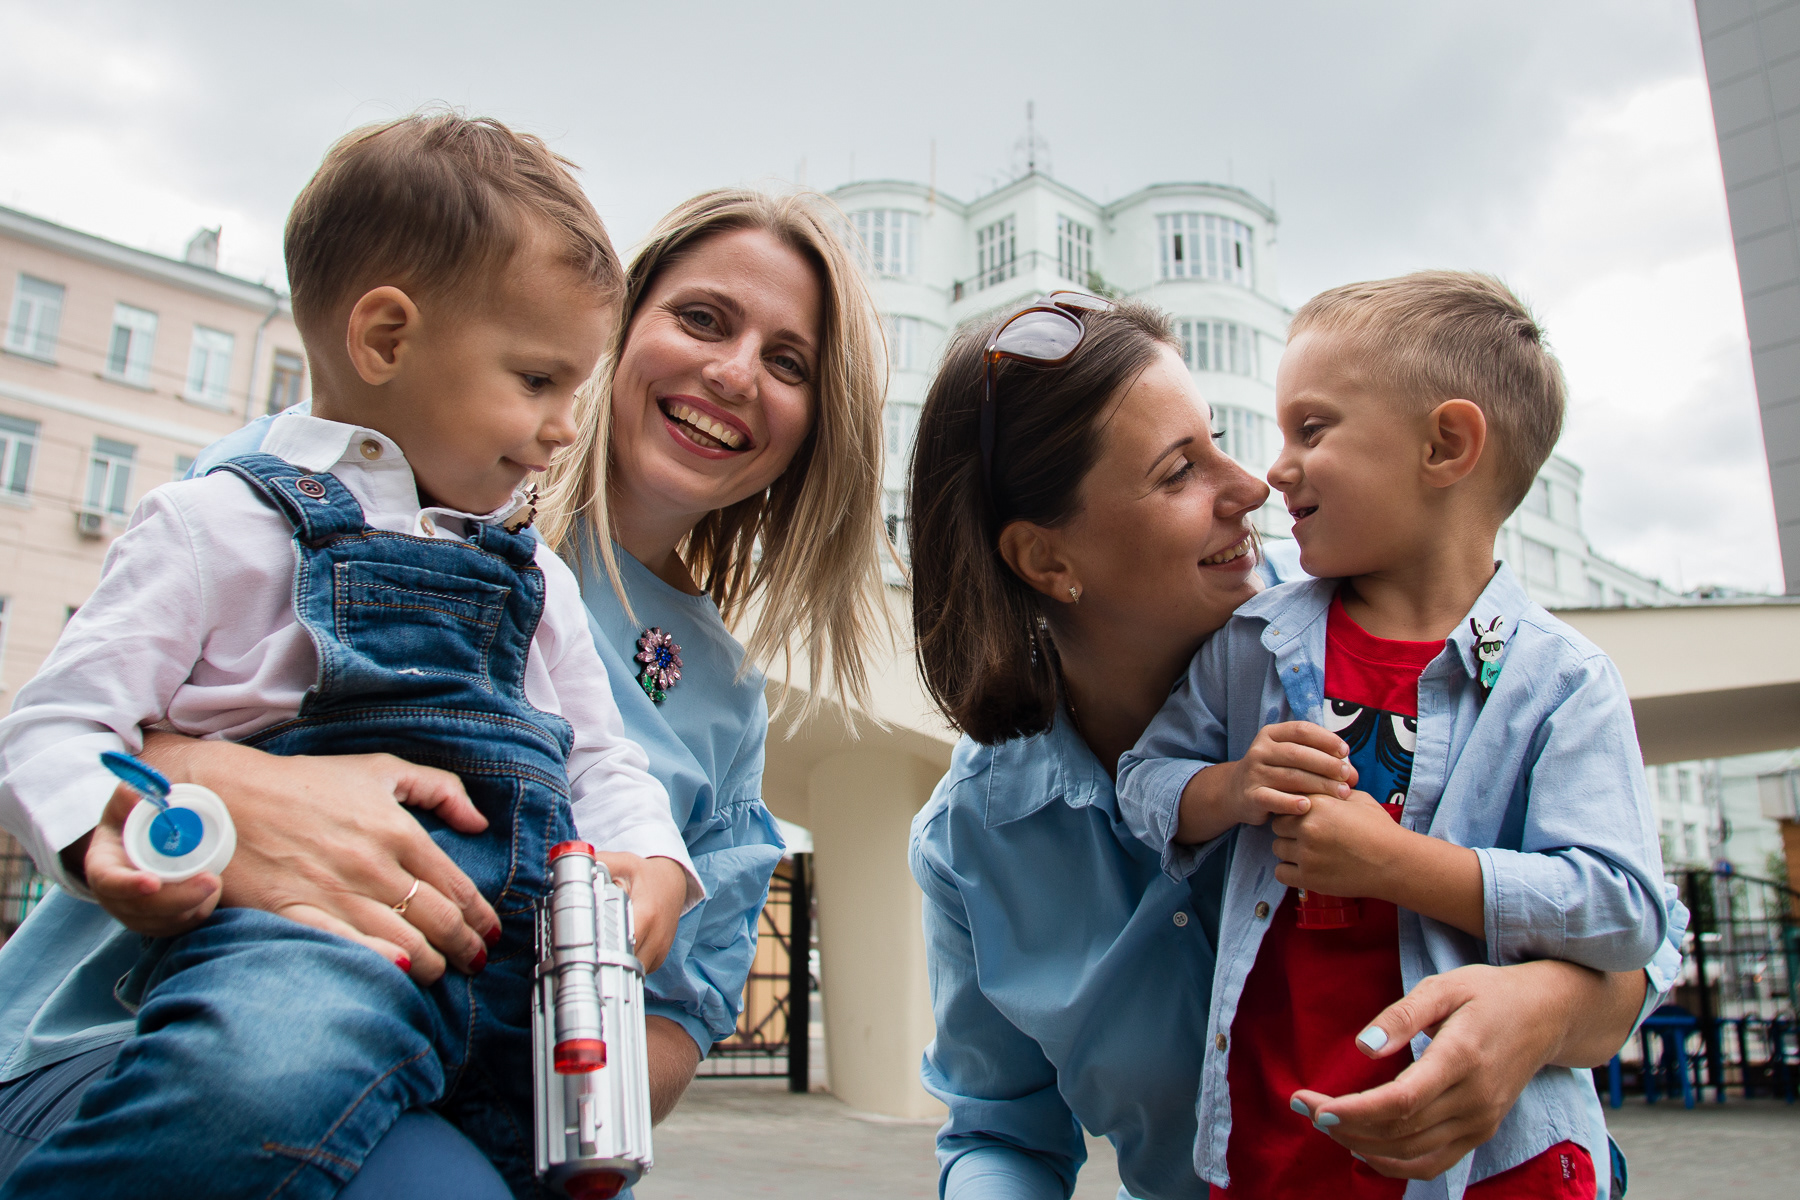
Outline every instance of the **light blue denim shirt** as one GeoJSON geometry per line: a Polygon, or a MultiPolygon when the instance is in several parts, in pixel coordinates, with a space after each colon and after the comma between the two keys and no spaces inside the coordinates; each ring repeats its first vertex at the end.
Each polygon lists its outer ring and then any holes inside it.
{"type": "MultiPolygon", "coordinates": [[[[744,654],[709,599],[681,594],[621,552],[620,565],[639,624],[629,623],[605,572],[579,572],[598,651],[607,667],[628,735],[646,749],[651,771],[670,794],[672,813],[709,897],[683,916],[669,956],[647,983],[646,1012],[679,1022],[704,1054],[733,1031],[755,946],[756,927],[772,871],[784,852],[779,830],[760,799],[768,716],[760,673],[736,674],[744,654]],[[645,625],[661,625],[683,647],[683,678],[658,707],[635,684],[635,642],[645,625]]],[[[143,943],[94,904],[53,889],[0,951],[0,1083],[131,1035],[134,1015],[113,997],[113,985],[136,961],[143,943]]],[[[192,471],[202,473],[217,462],[259,449],[271,418],[264,417],[223,438],[204,451],[192,471]]]]}
{"type": "MultiPolygon", "coordinates": [[[[1483,697],[1475,635],[1465,620],[1421,676],[1415,760],[1403,822],[1408,828],[1477,850],[1484,884],[1485,938],[1478,938],[1402,909],[1399,948],[1404,987],[1409,991],[1427,976],[1471,963],[1561,959],[1612,972],[1647,967],[1655,992],[1674,983],[1687,915],[1666,883],[1626,690],[1614,667],[1598,648],[1528,598],[1503,564],[1469,613],[1485,629],[1497,615],[1509,632],[1492,693],[1483,697]]],[[[1244,825],[1201,847],[1174,842],[1181,791],[1204,765],[1241,758],[1262,725],[1292,719],[1321,721],[1327,613],[1336,581],[1308,580],[1271,589],[1252,600],[1200,652],[1168,703],[1120,764],[1119,791],[1122,817],[1173,879],[1184,878],[1217,849],[1232,850],[1208,1030],[1227,1033],[1268,920],[1255,917],[1259,900],[1276,912],[1286,889],[1277,879],[1269,827],[1244,825]]],[[[1587,1072],[1547,1067],[1529,1085],[1494,1137],[1438,1180],[1409,1185],[1407,1197],[1460,1196],[1466,1184],[1510,1168],[1565,1139],[1603,1148],[1592,1084],[1587,1072]]],[[[1194,1164],[1205,1178],[1227,1187],[1226,1148],[1231,1131],[1227,1049],[1206,1043],[1194,1164]]],[[[1430,1041],[1421,1034],[1412,1047],[1416,1056],[1430,1041]]]]}

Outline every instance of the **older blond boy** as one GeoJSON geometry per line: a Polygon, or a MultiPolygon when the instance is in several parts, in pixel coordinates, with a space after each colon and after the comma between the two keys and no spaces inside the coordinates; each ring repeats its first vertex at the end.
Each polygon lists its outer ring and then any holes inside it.
{"type": "Polygon", "coordinates": [[[1383,1177],[1309,1125],[1333,1126],[1328,1099],[1386,1083],[1409,1061],[1370,1020],[1426,976],[1467,964],[1559,958],[1601,970],[1632,971],[1649,964],[1667,931],[1659,850],[1625,688],[1604,653],[1531,600],[1492,552],[1501,524],[1524,497],[1561,431],[1563,376],[1531,315],[1503,285],[1479,274],[1431,272],[1326,291],[1296,313],[1276,389],[1284,449],[1268,475],[1290,509],[1307,579],[1259,595],[1197,655],[1188,677],[1120,766],[1119,799],[1127,821],[1177,875],[1217,848],[1232,852],[1202,1084],[1196,1166],[1220,1196],[1249,1197],[1444,1195],[1594,1197],[1592,1085],[1570,1069],[1548,1067],[1533,1080],[1494,1138],[1438,1180],[1410,1185],[1383,1177]]]}

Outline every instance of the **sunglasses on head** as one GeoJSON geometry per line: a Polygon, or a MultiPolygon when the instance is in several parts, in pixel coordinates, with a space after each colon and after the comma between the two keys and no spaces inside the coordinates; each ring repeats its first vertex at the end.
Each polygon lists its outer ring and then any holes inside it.
{"type": "Polygon", "coordinates": [[[1044,366],[1059,366],[1073,357],[1086,335],[1086,326],[1081,316],[1115,309],[1114,301],[1079,292],[1060,290],[1013,314],[990,337],[984,355],[985,384],[980,416],[980,443],[984,483],[991,495],[996,422],[995,371],[1000,360],[1007,359],[1044,366]]]}

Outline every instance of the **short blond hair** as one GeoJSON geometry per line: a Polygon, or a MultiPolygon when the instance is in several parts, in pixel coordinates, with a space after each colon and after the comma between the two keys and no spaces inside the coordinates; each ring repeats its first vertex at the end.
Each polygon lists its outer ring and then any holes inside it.
{"type": "Polygon", "coordinates": [[[786,471],[765,491],[704,516],[678,548],[686,567],[732,625],[755,598],[762,608],[747,643],[746,666],[782,660],[790,671],[796,646],[804,647],[811,685],[804,716],[828,693],[868,708],[868,651],[878,631],[890,627],[882,597],[881,552],[893,553],[880,512],[885,364],[879,319],[855,259],[838,232],[846,222],[826,197],[804,192],[776,196],[748,189],[721,189],[700,194],[673,209],[654,229],[629,266],[613,344],[597,376],[580,394],[576,444],[551,466],[540,527],[548,543],[578,564],[596,554],[630,612],[613,549],[607,499],[615,372],[634,318],[660,273],[713,236],[736,230],[764,230],[802,255],[818,276],[824,301],[813,426],[786,471]]]}
{"type": "Polygon", "coordinates": [[[1366,382],[1428,408],[1453,398],[1467,399],[1482,408],[1497,459],[1500,508],[1507,515],[1523,500],[1560,436],[1566,404],[1566,385],[1560,364],[1548,346],[1542,329],[1524,303],[1497,278],[1474,272],[1437,270],[1331,288],[1303,304],[1290,323],[1289,340],[1313,331],[1348,336],[1366,382]]]}
{"type": "Polygon", "coordinates": [[[353,296],[388,283],[418,294],[451,297],[485,294],[482,278],[505,266],[535,229],[551,235],[560,261],[608,300],[617,293],[624,272],[603,224],[571,172],[575,165],[550,150],[540,138],[513,130],[498,121],[440,109],[356,129],[334,144],[295,202],[286,227],[284,248],[293,312],[304,334],[353,296]]]}

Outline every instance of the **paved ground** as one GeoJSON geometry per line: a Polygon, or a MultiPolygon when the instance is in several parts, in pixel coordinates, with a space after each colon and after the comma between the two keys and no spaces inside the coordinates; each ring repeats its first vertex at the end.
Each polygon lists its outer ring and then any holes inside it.
{"type": "MultiPolygon", "coordinates": [[[[776,1195],[792,1200],[923,1200],[935,1196],[936,1167],[932,1152],[935,1123],[902,1123],[861,1118],[826,1094],[792,1095],[779,1080],[697,1080],[674,1116],[656,1131],[657,1170],[635,1191],[639,1200],[707,1200],[776,1195]]],[[[1789,1200],[1800,1193],[1800,1106],[1734,1099],[1725,1106],[1707,1105],[1690,1112],[1667,1102],[1650,1108],[1637,1099],[1609,1115],[1609,1124],[1631,1161],[1631,1200],[1694,1200],[1716,1196],[1744,1200],[1789,1200]]],[[[1090,1138],[1090,1160],[1080,1179],[1076,1200],[1113,1200],[1119,1183],[1109,1144],[1090,1138]]]]}

